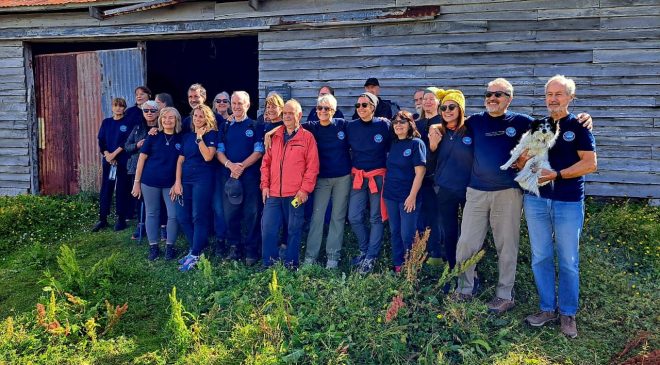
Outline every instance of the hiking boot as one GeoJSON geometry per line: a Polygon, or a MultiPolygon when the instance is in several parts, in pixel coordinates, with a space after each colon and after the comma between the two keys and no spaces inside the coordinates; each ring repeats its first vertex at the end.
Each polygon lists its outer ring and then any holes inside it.
{"type": "Polygon", "coordinates": [[[240,259],[239,250],[238,252],[238,247],[234,245],[230,246],[228,255],[226,256],[226,260],[230,260],[235,261],[240,259]]]}
{"type": "Polygon", "coordinates": [[[360,266],[363,260],[364,261],[366,257],[366,254],[362,253],[359,253],[361,254],[352,259],[351,264],[353,266],[360,266]]]}
{"type": "Polygon", "coordinates": [[[528,316],[524,319],[530,326],[535,327],[540,327],[544,325],[549,322],[557,321],[557,315],[555,311],[540,311],[540,312],[528,316]]]}
{"type": "Polygon", "coordinates": [[[179,271],[183,272],[187,272],[191,270],[192,268],[196,266],[196,265],[199,260],[199,256],[196,256],[190,255],[186,261],[179,267],[179,271]]]}
{"type": "Polygon", "coordinates": [[[131,237],[131,240],[136,240],[140,239],[145,236],[145,227],[143,223],[138,223],[136,226],[136,228],[131,237]]]}
{"type": "Polygon", "coordinates": [[[167,231],[166,226],[160,226],[160,241],[164,241],[163,242],[167,240],[167,231]]]}
{"type": "Polygon", "coordinates": [[[337,269],[339,264],[338,260],[334,260],[328,259],[326,265],[325,269],[337,269]]]}
{"type": "Polygon", "coordinates": [[[561,332],[565,335],[570,338],[576,338],[578,335],[575,316],[570,316],[560,315],[560,324],[561,332]]]}
{"type": "Polygon", "coordinates": [[[97,232],[103,228],[108,227],[108,222],[105,220],[101,220],[97,222],[91,230],[91,232],[97,232]]]}
{"type": "Polygon", "coordinates": [[[497,314],[501,314],[509,310],[515,306],[515,302],[514,299],[509,300],[497,297],[494,297],[491,301],[487,303],[488,309],[489,312],[497,314]]]}
{"type": "Polygon", "coordinates": [[[159,255],[159,248],[157,244],[152,244],[154,245],[150,245],[150,249],[149,253],[148,260],[152,261],[156,260],[159,255]]]}
{"type": "Polygon", "coordinates": [[[127,224],[125,219],[118,219],[115,224],[114,227],[114,231],[121,231],[127,228],[127,224]]]}
{"type": "Polygon", "coordinates": [[[462,303],[472,301],[473,297],[471,294],[465,294],[458,292],[454,292],[448,296],[451,300],[458,303],[462,303]]]}
{"type": "Polygon", "coordinates": [[[174,259],[176,256],[176,251],[173,244],[168,244],[166,245],[165,260],[169,261],[174,259]]]}
{"type": "Polygon", "coordinates": [[[364,258],[358,267],[357,272],[364,275],[372,272],[374,268],[375,263],[375,259],[368,258],[364,258]]]}

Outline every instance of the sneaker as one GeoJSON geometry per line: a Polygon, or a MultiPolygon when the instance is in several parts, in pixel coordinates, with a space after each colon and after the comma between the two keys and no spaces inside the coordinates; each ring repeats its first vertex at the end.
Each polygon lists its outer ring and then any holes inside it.
{"type": "Polygon", "coordinates": [[[145,234],[145,228],[143,223],[138,223],[134,232],[131,237],[131,240],[137,240],[142,238],[145,234]]]}
{"type": "Polygon", "coordinates": [[[560,324],[561,332],[565,335],[570,338],[576,338],[578,335],[575,316],[570,316],[560,315],[560,324]]]}
{"type": "Polygon", "coordinates": [[[307,256],[304,260],[303,265],[314,265],[316,264],[316,260],[312,258],[308,257],[307,256]]]}
{"type": "Polygon", "coordinates": [[[557,316],[556,312],[552,311],[541,311],[539,312],[528,316],[524,319],[530,326],[535,327],[540,327],[544,325],[549,322],[557,321],[557,316]]]}
{"type": "Polygon", "coordinates": [[[167,240],[167,231],[166,226],[160,226],[160,241],[164,241],[163,242],[167,240]]]}
{"type": "Polygon", "coordinates": [[[509,310],[515,306],[515,302],[514,299],[509,300],[497,297],[496,297],[487,303],[488,309],[489,312],[497,314],[501,314],[509,310]]]}
{"type": "Polygon", "coordinates": [[[359,274],[367,274],[373,271],[375,263],[375,259],[365,258],[359,265],[357,270],[359,274]]]}
{"type": "Polygon", "coordinates": [[[452,301],[460,303],[467,302],[471,301],[473,299],[473,295],[469,294],[465,294],[458,292],[454,292],[448,296],[452,301]]]}
{"type": "Polygon", "coordinates": [[[114,231],[121,231],[127,228],[127,224],[125,219],[118,219],[114,226],[114,231]]]}
{"type": "Polygon", "coordinates": [[[331,259],[327,260],[326,267],[324,268],[329,269],[337,269],[338,267],[339,261],[337,260],[329,260],[331,259]]]}
{"type": "Polygon", "coordinates": [[[199,260],[199,256],[196,256],[190,255],[186,261],[179,267],[179,271],[183,272],[187,272],[191,270],[192,268],[196,266],[196,265],[199,260]]]}
{"type": "Polygon", "coordinates": [[[108,225],[107,221],[103,220],[101,220],[97,222],[91,230],[91,232],[97,232],[103,228],[108,227],[108,225]]]}
{"type": "Polygon", "coordinates": [[[189,251],[187,255],[177,261],[181,265],[185,263],[192,255],[191,251],[189,251]]]}
{"type": "Polygon", "coordinates": [[[238,247],[234,245],[230,246],[228,255],[226,257],[227,260],[230,260],[235,261],[240,259],[240,256],[238,251],[238,247]]]}
{"type": "Polygon", "coordinates": [[[366,258],[366,254],[362,253],[360,253],[360,255],[352,259],[351,264],[353,266],[360,266],[365,259],[366,258]]]}
{"type": "Polygon", "coordinates": [[[168,244],[166,245],[165,260],[169,261],[174,259],[176,256],[176,251],[173,244],[168,244]]]}
{"type": "Polygon", "coordinates": [[[148,260],[152,261],[156,260],[159,255],[159,248],[157,244],[152,244],[151,246],[150,244],[150,249],[149,253],[148,260]]]}

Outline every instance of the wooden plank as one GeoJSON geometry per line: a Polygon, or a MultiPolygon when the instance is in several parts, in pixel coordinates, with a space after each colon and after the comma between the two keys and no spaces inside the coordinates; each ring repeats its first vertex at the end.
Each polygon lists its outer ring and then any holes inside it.
{"type": "Polygon", "coordinates": [[[23,67],[24,63],[23,62],[23,58],[13,57],[11,58],[0,58],[0,67],[23,67]]]}
{"type": "Polygon", "coordinates": [[[637,159],[634,161],[624,158],[605,158],[603,159],[599,159],[598,163],[599,167],[605,170],[626,171],[630,171],[653,172],[659,171],[660,165],[660,160],[641,159],[637,159]]]}
{"type": "Polygon", "coordinates": [[[25,155],[21,156],[6,156],[0,155],[0,165],[9,166],[29,166],[29,158],[26,153],[25,155]]]}
{"type": "Polygon", "coordinates": [[[27,189],[23,188],[4,188],[0,187],[0,195],[5,196],[13,196],[22,195],[27,193],[27,189]]]}
{"type": "Polygon", "coordinates": [[[25,166],[0,166],[0,173],[21,174],[29,174],[30,170],[29,167],[25,166]]]}
{"type": "Polygon", "coordinates": [[[631,63],[660,62],[660,49],[637,49],[632,52],[630,50],[608,49],[593,50],[593,63],[622,63],[620,62],[631,63]]]}
{"type": "Polygon", "coordinates": [[[0,182],[13,183],[18,183],[14,185],[13,184],[8,187],[20,187],[25,186],[25,182],[29,183],[30,179],[30,178],[29,174],[11,173],[4,173],[0,172],[0,182]]]}
{"type": "MultiPolygon", "coordinates": [[[[576,2],[572,0],[531,0],[533,1],[501,2],[483,2],[475,4],[465,4],[461,2],[455,2],[459,4],[446,5],[442,6],[442,10],[443,14],[454,13],[494,12],[524,10],[561,9],[572,8],[576,6],[576,2]]],[[[599,7],[599,0],[585,0],[579,2],[580,7],[585,8],[599,7]]]]}
{"type": "Polygon", "coordinates": [[[601,18],[601,29],[636,29],[647,28],[656,29],[660,28],[660,17],[656,16],[633,16],[629,17],[621,17],[601,18]]]}
{"type": "Polygon", "coordinates": [[[640,15],[648,16],[653,15],[660,15],[660,7],[656,1],[656,6],[635,6],[633,7],[629,6],[607,7],[601,7],[600,13],[602,17],[608,17],[625,16],[636,17],[640,15]]]}
{"type": "Polygon", "coordinates": [[[630,27],[623,31],[611,29],[589,30],[584,30],[577,32],[573,30],[550,30],[544,31],[542,30],[536,31],[536,40],[543,41],[553,41],[558,42],[567,40],[572,41],[583,41],[608,40],[621,40],[658,39],[660,36],[660,29],[656,27],[652,29],[629,29],[634,27],[630,27]]]}
{"type": "Polygon", "coordinates": [[[613,157],[618,158],[641,159],[648,159],[651,155],[651,146],[644,147],[634,146],[604,146],[600,145],[597,140],[597,156],[599,159],[613,157]]]}
{"type": "Polygon", "coordinates": [[[0,139],[0,148],[28,148],[28,141],[25,139],[18,139],[2,138],[4,139],[0,139]]]}
{"type": "MultiPolygon", "coordinates": [[[[585,64],[579,64],[575,65],[567,65],[536,67],[533,68],[534,76],[541,77],[551,77],[557,74],[562,74],[572,76],[620,76],[624,77],[630,75],[631,69],[630,65],[608,64],[593,65],[585,64]]],[[[660,67],[652,64],[640,64],[634,66],[635,75],[647,75],[660,76],[660,67]]]]}
{"type": "Polygon", "coordinates": [[[0,45],[0,58],[4,58],[21,57],[23,52],[23,47],[21,46],[3,46],[1,42],[0,45]]]}
{"type": "Polygon", "coordinates": [[[428,66],[426,71],[428,77],[442,77],[442,75],[450,74],[461,77],[461,76],[466,77],[466,76],[490,78],[499,77],[524,76],[532,76],[534,71],[531,67],[520,67],[516,65],[507,65],[503,64],[494,70],[492,66],[428,66]]]}
{"type": "Polygon", "coordinates": [[[656,189],[660,189],[660,175],[655,173],[643,172],[642,173],[629,171],[610,171],[608,170],[600,171],[590,174],[586,176],[586,181],[618,183],[633,184],[656,185],[656,189]]]}
{"type": "Polygon", "coordinates": [[[597,18],[571,18],[567,19],[551,19],[520,21],[511,22],[513,21],[493,20],[488,20],[488,31],[513,31],[518,30],[522,31],[537,30],[549,30],[551,31],[561,29],[584,30],[589,30],[601,27],[600,26],[600,20],[597,18]]]}
{"type": "Polygon", "coordinates": [[[456,20],[462,21],[487,20],[507,20],[511,21],[528,20],[537,20],[537,10],[532,10],[530,11],[513,11],[491,12],[460,13],[442,13],[440,17],[443,21],[456,20]]]}
{"type": "Polygon", "coordinates": [[[612,196],[628,197],[647,198],[656,198],[660,197],[660,189],[654,185],[644,185],[640,184],[636,185],[628,184],[606,183],[590,182],[585,185],[585,191],[587,195],[612,196]]]}
{"type": "Polygon", "coordinates": [[[538,20],[553,19],[576,18],[596,18],[600,17],[600,9],[596,6],[587,7],[581,8],[564,8],[545,10],[538,10],[538,20]]]}
{"type": "Polygon", "coordinates": [[[293,14],[322,14],[371,9],[382,9],[396,6],[396,2],[392,0],[364,0],[360,2],[341,2],[285,0],[281,0],[276,2],[270,1],[261,2],[259,11],[254,11],[246,1],[215,3],[215,20],[234,18],[267,17],[277,16],[283,16],[293,14]]]}
{"type": "Polygon", "coordinates": [[[436,34],[467,33],[483,33],[488,31],[488,21],[445,21],[441,15],[437,20],[422,22],[417,22],[410,24],[406,24],[406,27],[402,27],[399,24],[378,26],[371,29],[370,35],[374,37],[387,36],[408,36],[413,35],[436,34]]]}
{"type": "Polygon", "coordinates": [[[632,7],[648,5],[657,5],[657,0],[600,0],[600,5],[602,8],[613,7],[618,7],[623,6],[632,7]]]}
{"type": "Polygon", "coordinates": [[[27,116],[27,113],[23,111],[17,112],[6,112],[0,111],[0,121],[7,121],[22,120],[26,120],[27,116]]]}
{"type": "Polygon", "coordinates": [[[0,121],[0,128],[4,129],[25,130],[27,129],[27,122],[24,120],[15,120],[11,121],[0,121]]]}
{"type": "Polygon", "coordinates": [[[2,178],[3,174],[0,174],[0,188],[18,189],[22,189],[26,190],[30,188],[29,181],[4,180],[2,178]]]}

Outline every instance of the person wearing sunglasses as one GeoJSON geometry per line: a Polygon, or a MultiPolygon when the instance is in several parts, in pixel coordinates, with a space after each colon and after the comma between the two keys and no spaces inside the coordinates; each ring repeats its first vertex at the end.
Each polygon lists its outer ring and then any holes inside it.
{"type": "Polygon", "coordinates": [[[396,114],[392,123],[392,143],[387,158],[387,170],[383,190],[383,196],[387,210],[391,236],[392,260],[395,273],[400,272],[405,260],[406,253],[411,250],[417,228],[418,209],[422,197],[419,193],[425,173],[426,165],[426,148],[416,128],[412,114],[406,111],[401,111],[396,114]]]}
{"type": "Polygon", "coordinates": [[[349,199],[348,218],[353,231],[357,238],[360,254],[351,262],[356,265],[359,273],[365,274],[371,272],[381,251],[384,226],[383,222],[387,219],[387,213],[382,197],[382,185],[386,170],[386,159],[390,144],[391,136],[391,128],[389,119],[374,117],[379,100],[376,95],[366,92],[359,96],[355,105],[359,118],[348,123],[346,130],[346,136],[351,150],[352,166],[352,188],[349,199]],[[369,214],[370,230],[367,229],[364,216],[369,206],[369,214]]]}
{"type": "Polygon", "coordinates": [[[153,262],[159,255],[159,230],[161,211],[166,211],[166,243],[165,260],[171,260],[175,258],[174,244],[177,236],[177,223],[173,190],[176,173],[176,168],[179,152],[182,148],[180,131],[181,127],[181,117],[177,110],[171,107],[164,107],[160,112],[158,120],[158,134],[146,138],[140,150],[132,193],[135,198],[143,198],[146,217],[146,231],[150,249],[148,259],[153,262]]]}
{"type": "Polygon", "coordinates": [[[460,90],[447,90],[444,94],[439,109],[441,118],[439,123],[434,123],[429,129],[429,138],[430,148],[436,152],[436,163],[434,181],[437,192],[435,196],[437,212],[434,216],[439,232],[439,240],[442,244],[444,251],[441,255],[449,264],[452,269],[456,262],[456,248],[460,223],[459,216],[461,210],[465,203],[466,190],[470,179],[473,159],[473,149],[472,138],[465,125],[465,98],[460,90]]]}
{"type": "MultiPolygon", "coordinates": [[[[318,95],[319,98],[326,95],[330,95],[334,97],[334,90],[331,86],[327,85],[323,85],[319,90],[318,95]]],[[[314,121],[319,121],[320,119],[317,113],[316,107],[312,107],[309,113],[308,112],[307,122],[314,121]]],[[[336,107],[333,116],[335,118],[344,119],[343,113],[336,107]]]]}
{"type": "Polygon", "coordinates": [[[124,151],[124,144],[130,132],[129,123],[125,115],[126,101],[122,98],[113,98],[112,107],[113,116],[102,121],[98,134],[98,142],[99,150],[103,157],[102,162],[102,180],[99,198],[99,220],[92,229],[92,233],[108,226],[107,218],[110,213],[113,193],[115,193],[115,206],[117,219],[114,227],[116,231],[126,229],[126,217],[128,208],[129,194],[129,180],[126,170],[127,155],[124,151]],[[111,174],[112,169],[116,172],[111,174]]]}
{"type": "Polygon", "coordinates": [[[192,119],[192,131],[182,136],[182,147],[179,151],[179,156],[177,161],[175,182],[172,188],[172,195],[182,195],[182,204],[176,204],[176,216],[190,246],[189,254],[181,260],[180,271],[185,272],[193,268],[198,261],[202,251],[206,246],[211,223],[212,202],[216,164],[214,160],[217,147],[218,135],[214,113],[209,107],[203,104],[199,104],[193,108],[192,119]]]}
{"type": "Polygon", "coordinates": [[[225,120],[227,120],[231,114],[230,101],[230,96],[226,91],[222,91],[216,95],[213,101],[213,110],[216,114],[221,116],[225,120]]]}
{"type": "Polygon", "coordinates": [[[339,263],[341,251],[343,244],[344,229],[348,206],[348,200],[351,189],[351,162],[348,142],[346,136],[346,120],[339,118],[334,118],[337,105],[335,97],[331,94],[325,94],[317,99],[315,111],[319,121],[308,121],[302,124],[304,128],[312,133],[316,141],[320,163],[319,173],[313,196],[311,221],[307,241],[307,246],[305,254],[305,264],[312,264],[316,263],[321,246],[326,212],[330,200],[332,199],[331,214],[326,244],[326,269],[336,269],[339,263]]]}
{"type": "MultiPolygon", "coordinates": [[[[378,79],[373,77],[367,79],[364,86],[365,93],[369,93],[376,96],[377,99],[376,108],[374,112],[374,116],[378,117],[382,117],[390,120],[393,114],[392,109],[392,101],[380,98],[380,85],[378,79]]],[[[360,118],[357,108],[353,115],[353,120],[360,118]]]]}
{"type": "MultiPolygon", "coordinates": [[[[159,108],[157,103],[153,100],[148,100],[142,104],[142,117],[140,123],[134,126],[124,145],[124,149],[129,157],[127,163],[127,171],[131,184],[134,183],[140,149],[143,145],[148,133],[152,129],[157,132],[157,126],[159,114],[159,108]]],[[[135,230],[131,237],[132,240],[137,240],[146,233],[144,223],[144,209],[138,210],[138,217],[135,230]]],[[[131,198],[129,210],[140,206],[143,202],[141,198],[131,198]]]]}
{"type": "MultiPolygon", "coordinates": [[[[456,262],[460,264],[481,250],[489,225],[492,229],[495,247],[497,251],[499,276],[494,298],[487,303],[489,311],[498,314],[508,311],[516,305],[512,293],[515,281],[520,232],[520,222],[522,210],[522,191],[515,180],[516,169],[501,170],[500,166],[510,158],[510,152],[517,144],[524,133],[529,129],[533,118],[527,115],[512,112],[508,110],[514,95],[513,86],[505,78],[498,78],[488,83],[484,101],[486,111],[471,116],[465,123],[473,138],[474,157],[470,180],[466,193],[466,201],[461,224],[461,234],[457,245],[456,262]]],[[[475,266],[473,265],[459,276],[455,297],[461,300],[470,299],[474,288],[475,266]]],[[[583,127],[591,128],[591,117],[584,113],[580,118],[584,122],[583,127]]]]}

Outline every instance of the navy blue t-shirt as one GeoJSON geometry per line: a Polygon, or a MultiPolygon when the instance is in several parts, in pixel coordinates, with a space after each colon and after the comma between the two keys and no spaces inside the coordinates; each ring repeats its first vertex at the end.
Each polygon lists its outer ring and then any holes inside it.
{"type": "Polygon", "coordinates": [[[465,196],[467,187],[469,183],[472,170],[473,158],[473,138],[467,130],[462,135],[446,128],[446,132],[438,146],[437,151],[437,164],[434,179],[435,184],[441,188],[450,190],[461,196],[465,196]]]}
{"type": "MultiPolygon", "coordinates": [[[[215,158],[207,162],[202,155],[196,142],[196,133],[190,132],[183,135],[182,140],[182,147],[178,154],[185,157],[182,168],[182,183],[194,183],[204,181],[212,181],[216,167],[215,158]]],[[[217,131],[210,130],[202,138],[207,147],[217,147],[217,131]]]]}
{"type": "Polygon", "coordinates": [[[514,180],[517,172],[512,168],[505,171],[500,170],[500,166],[504,164],[510,157],[510,152],[517,144],[522,136],[529,128],[533,118],[523,114],[508,112],[498,117],[492,117],[486,111],[473,115],[465,122],[472,136],[474,145],[474,157],[469,187],[484,191],[496,191],[520,187],[514,180]]]}
{"type": "MultiPolygon", "coordinates": [[[[317,114],[316,107],[313,107],[310,111],[307,118],[307,122],[314,121],[319,121],[319,118],[317,114]]],[[[337,109],[334,114],[332,118],[340,119],[344,119],[344,116],[341,110],[337,109]]]]}
{"type": "Polygon", "coordinates": [[[352,167],[345,127],[347,123],[344,119],[339,119],[333,118],[330,124],[326,126],[321,125],[320,121],[309,121],[302,124],[302,127],[311,132],[316,140],[320,163],[319,178],[331,178],[344,176],[350,174],[352,167]]]}
{"type": "MultiPolygon", "coordinates": [[[[412,187],[415,176],[415,166],[426,166],[426,148],[422,140],[418,138],[401,140],[398,139],[393,141],[387,158],[387,169],[383,189],[383,198],[400,202],[404,202],[409,195],[412,187]]],[[[418,195],[418,201],[422,196],[418,195]]]]}
{"type": "Polygon", "coordinates": [[[127,120],[131,130],[134,126],[139,124],[142,123],[144,117],[143,116],[142,109],[136,105],[135,105],[126,109],[124,113],[124,117],[127,120]]]}
{"type": "Polygon", "coordinates": [[[427,166],[425,175],[425,179],[432,181],[435,172],[436,166],[437,154],[438,150],[434,151],[431,151],[430,146],[428,135],[430,126],[436,124],[440,124],[442,120],[440,115],[437,115],[429,119],[426,118],[417,120],[415,123],[417,129],[421,136],[421,138],[424,143],[426,147],[427,153],[426,160],[427,158],[427,166]]]}
{"type": "Polygon", "coordinates": [[[278,121],[280,122],[270,122],[268,123],[264,122],[264,132],[267,133],[279,126],[281,126],[283,125],[283,121],[278,121]]]}
{"type": "Polygon", "coordinates": [[[360,118],[347,123],[346,128],[346,134],[351,151],[351,155],[353,166],[359,169],[367,171],[386,167],[386,157],[390,146],[391,134],[391,125],[388,119],[376,117],[371,122],[364,122],[360,118]]]}
{"type": "MultiPolygon", "coordinates": [[[[182,129],[180,133],[185,134],[192,131],[192,117],[193,116],[189,115],[182,120],[182,129]]],[[[226,121],[223,116],[219,114],[214,112],[215,117],[216,121],[216,125],[218,130],[222,130],[223,126],[226,121]]]]}
{"type": "MultiPolygon", "coordinates": [[[[105,151],[112,153],[119,147],[123,149],[126,141],[132,130],[132,126],[128,123],[130,122],[125,115],[124,117],[118,120],[114,120],[113,118],[107,118],[102,121],[98,135],[98,142],[101,155],[105,151]]],[[[123,151],[117,155],[117,162],[125,165],[129,155],[123,151]]]]}
{"type": "MultiPolygon", "coordinates": [[[[549,161],[553,170],[557,171],[568,168],[579,161],[578,151],[596,151],[594,135],[588,129],[583,127],[578,121],[576,115],[570,114],[559,121],[560,134],[555,144],[549,152],[549,161]]],[[[565,179],[553,182],[539,188],[541,197],[560,201],[575,202],[580,201],[584,199],[584,190],[585,176],[575,178],[565,179]]]]}
{"type": "Polygon", "coordinates": [[[143,169],[141,178],[141,182],[148,186],[160,188],[169,188],[174,185],[176,172],[176,166],[180,151],[182,150],[182,138],[181,134],[176,134],[168,135],[160,131],[157,135],[147,136],[139,152],[148,156],[143,169]]]}
{"type": "MultiPolygon", "coordinates": [[[[221,139],[218,144],[218,152],[223,152],[228,159],[233,162],[242,162],[254,152],[259,152],[263,154],[265,150],[263,142],[264,138],[264,123],[259,123],[248,118],[241,122],[233,122],[225,124],[223,131],[220,135],[221,139]]],[[[243,176],[250,178],[259,178],[260,174],[260,163],[256,163],[244,170],[243,176]]],[[[229,169],[223,169],[226,177],[230,175],[229,169]]]]}

